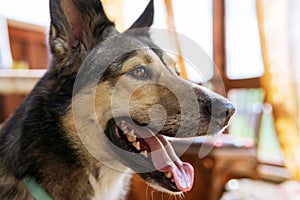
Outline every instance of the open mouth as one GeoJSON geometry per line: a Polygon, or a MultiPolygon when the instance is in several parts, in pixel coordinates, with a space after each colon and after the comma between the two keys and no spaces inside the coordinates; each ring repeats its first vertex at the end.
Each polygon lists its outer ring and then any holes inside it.
{"type": "Polygon", "coordinates": [[[182,162],[175,153],[175,152],[169,141],[162,134],[156,134],[146,127],[138,125],[129,118],[119,118],[110,120],[107,126],[106,133],[111,142],[118,148],[114,148],[118,157],[122,162],[140,175],[144,179],[151,184],[157,185],[171,192],[186,192],[192,189],[194,177],[194,168],[188,163],[182,162]],[[132,156],[125,155],[124,152],[130,152],[132,156]]]}

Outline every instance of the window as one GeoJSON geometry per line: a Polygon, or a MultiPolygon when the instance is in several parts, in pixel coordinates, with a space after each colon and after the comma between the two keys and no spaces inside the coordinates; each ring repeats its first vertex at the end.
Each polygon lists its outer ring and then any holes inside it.
{"type": "Polygon", "coordinates": [[[236,113],[231,122],[229,130],[229,133],[240,137],[244,137],[251,138],[254,140],[258,140],[257,143],[258,150],[257,153],[258,159],[264,162],[268,163],[277,164],[279,165],[283,163],[282,157],[283,158],[277,138],[275,132],[271,105],[263,103],[264,97],[264,93],[262,89],[258,88],[250,88],[248,89],[236,89],[230,90],[228,94],[228,98],[233,102],[236,107],[236,113]]]}
{"type": "Polygon", "coordinates": [[[258,27],[255,2],[254,0],[226,0],[225,9],[226,37],[226,75],[231,79],[237,79],[258,77],[262,75],[264,70],[263,66],[258,27]]]}
{"type": "Polygon", "coordinates": [[[236,106],[237,110],[235,116],[232,118],[229,133],[237,136],[258,139],[258,159],[263,162],[275,164],[282,164],[282,156],[276,135],[273,122],[272,109],[269,105],[264,103],[264,92],[261,88],[259,78],[264,72],[260,43],[256,13],[256,0],[247,0],[243,1],[237,0],[214,0],[214,35],[215,61],[217,65],[222,73],[228,97],[236,106]]]}

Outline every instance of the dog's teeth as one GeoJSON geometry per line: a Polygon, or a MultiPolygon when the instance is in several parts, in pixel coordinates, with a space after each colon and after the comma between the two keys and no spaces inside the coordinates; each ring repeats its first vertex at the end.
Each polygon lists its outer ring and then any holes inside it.
{"type": "Polygon", "coordinates": [[[172,176],[172,175],[171,171],[167,171],[169,172],[165,172],[164,174],[166,178],[170,179],[172,176]]]}
{"type": "Polygon", "coordinates": [[[131,144],[139,151],[141,149],[140,144],[140,142],[135,142],[131,144]]]}
{"type": "Polygon", "coordinates": [[[125,123],[125,121],[118,121],[117,124],[119,126],[126,124],[125,123]]]}
{"type": "Polygon", "coordinates": [[[175,182],[173,177],[172,179],[171,177],[171,182],[175,182]]]}
{"type": "Polygon", "coordinates": [[[127,131],[127,126],[125,124],[121,123],[120,128],[121,126],[121,129],[125,131],[126,129],[127,131]]]}
{"type": "Polygon", "coordinates": [[[129,135],[134,136],[135,136],[134,132],[135,134],[135,132],[136,131],[132,130],[126,133],[129,135]]]}
{"type": "Polygon", "coordinates": [[[140,154],[145,157],[146,157],[147,159],[148,155],[146,150],[142,151],[141,150],[140,154]]]}
{"type": "Polygon", "coordinates": [[[131,142],[131,143],[136,141],[136,136],[128,135],[126,135],[129,142],[131,142]]]}

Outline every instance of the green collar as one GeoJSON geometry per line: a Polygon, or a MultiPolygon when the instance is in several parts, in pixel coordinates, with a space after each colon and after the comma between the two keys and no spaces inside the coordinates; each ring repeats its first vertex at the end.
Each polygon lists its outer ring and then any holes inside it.
{"type": "Polygon", "coordinates": [[[36,200],[53,200],[53,199],[41,186],[32,179],[28,178],[25,178],[21,180],[27,188],[30,193],[31,193],[32,197],[36,200]]]}

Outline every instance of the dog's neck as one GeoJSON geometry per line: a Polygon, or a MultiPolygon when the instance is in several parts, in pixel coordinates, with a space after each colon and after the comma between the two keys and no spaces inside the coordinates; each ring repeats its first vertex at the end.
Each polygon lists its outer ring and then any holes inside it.
{"type": "Polygon", "coordinates": [[[48,193],[38,184],[36,182],[34,179],[27,178],[23,178],[22,181],[24,185],[25,185],[31,196],[35,199],[40,200],[38,199],[48,200],[52,200],[52,199],[48,193]]]}
{"type": "MultiPolygon", "coordinates": [[[[32,96],[27,99],[27,106],[24,103],[18,110],[14,116],[1,127],[0,141],[1,147],[0,153],[3,159],[0,163],[0,183],[5,183],[0,189],[0,199],[9,198],[2,192],[9,191],[19,191],[14,195],[19,195],[21,199],[33,199],[24,184],[20,181],[19,177],[31,177],[35,178],[37,183],[55,199],[117,199],[117,196],[126,197],[125,192],[130,180],[130,174],[110,168],[93,158],[79,146],[75,145],[66,146],[66,143],[62,146],[58,139],[49,146],[42,144],[48,141],[55,135],[62,137],[68,134],[62,134],[60,128],[55,126],[56,121],[47,121],[46,116],[43,112],[43,108],[38,108],[30,113],[32,115],[39,114],[39,120],[47,122],[44,127],[38,126],[28,127],[26,134],[20,129],[14,127],[19,127],[27,120],[18,116],[27,116],[19,113],[26,113],[27,107],[33,100],[32,96]],[[40,152],[37,154],[24,154],[20,155],[20,151],[17,149],[24,148],[20,140],[24,141],[24,137],[27,139],[26,144],[31,144],[25,148],[26,152],[40,152]],[[46,152],[42,149],[36,147],[42,147],[44,148],[49,147],[46,152]],[[76,153],[75,149],[82,149],[76,153]],[[28,137],[32,135],[36,135],[36,137],[28,137]],[[14,131],[10,131],[13,127],[14,131]]],[[[31,126],[31,123],[26,124],[31,126]]]]}
{"type": "Polygon", "coordinates": [[[94,191],[94,195],[91,200],[113,199],[120,200],[126,199],[126,195],[129,188],[129,186],[131,175],[130,171],[128,168],[125,172],[121,172],[107,167],[103,167],[100,172],[99,178],[97,181],[94,176],[90,175],[89,177],[89,181],[94,191]]]}
{"type": "Polygon", "coordinates": [[[49,177],[56,178],[53,180],[44,180],[40,185],[44,190],[49,192],[49,195],[53,197],[53,199],[76,199],[97,200],[108,199],[125,200],[129,188],[131,176],[131,170],[127,168],[121,171],[117,170],[98,162],[92,166],[88,167],[83,167],[78,169],[70,170],[66,172],[71,174],[65,174],[67,169],[63,170],[61,166],[59,168],[65,172],[56,172],[52,169],[47,170],[48,172],[50,171],[49,177]]]}
{"type": "MultiPolygon", "coordinates": [[[[68,198],[75,199],[75,198],[91,200],[113,199],[120,200],[125,200],[127,192],[129,189],[129,185],[131,177],[131,170],[129,169],[122,171],[115,170],[105,166],[101,166],[103,167],[99,169],[99,173],[98,177],[95,177],[95,174],[91,172],[87,172],[88,176],[88,180],[86,180],[89,184],[93,190],[91,194],[87,193],[86,192],[86,196],[81,196],[84,194],[78,194],[74,193],[72,197],[69,196],[68,198]]],[[[72,192],[70,191],[64,191],[55,189],[55,194],[51,194],[53,198],[47,193],[45,188],[44,188],[33,179],[24,178],[22,181],[25,186],[28,193],[30,195],[35,199],[39,200],[43,199],[49,199],[47,200],[56,199],[61,199],[60,193],[69,194],[72,192]]],[[[53,190],[53,188],[46,188],[48,189],[53,190]]],[[[77,189],[74,187],[73,191],[77,189]]]]}
{"type": "MultiPolygon", "coordinates": [[[[61,192],[57,190],[57,184],[61,184],[59,181],[55,184],[51,186],[51,193],[50,193],[53,197],[53,199],[76,199],[99,200],[108,199],[121,200],[125,200],[130,184],[131,174],[129,168],[125,172],[116,170],[101,164],[102,165],[98,168],[98,173],[99,174],[95,175],[95,171],[91,170],[86,170],[85,174],[79,182],[75,183],[62,183],[65,184],[69,184],[71,187],[62,188],[61,192]]],[[[59,176],[57,179],[60,180],[59,176]]]]}

